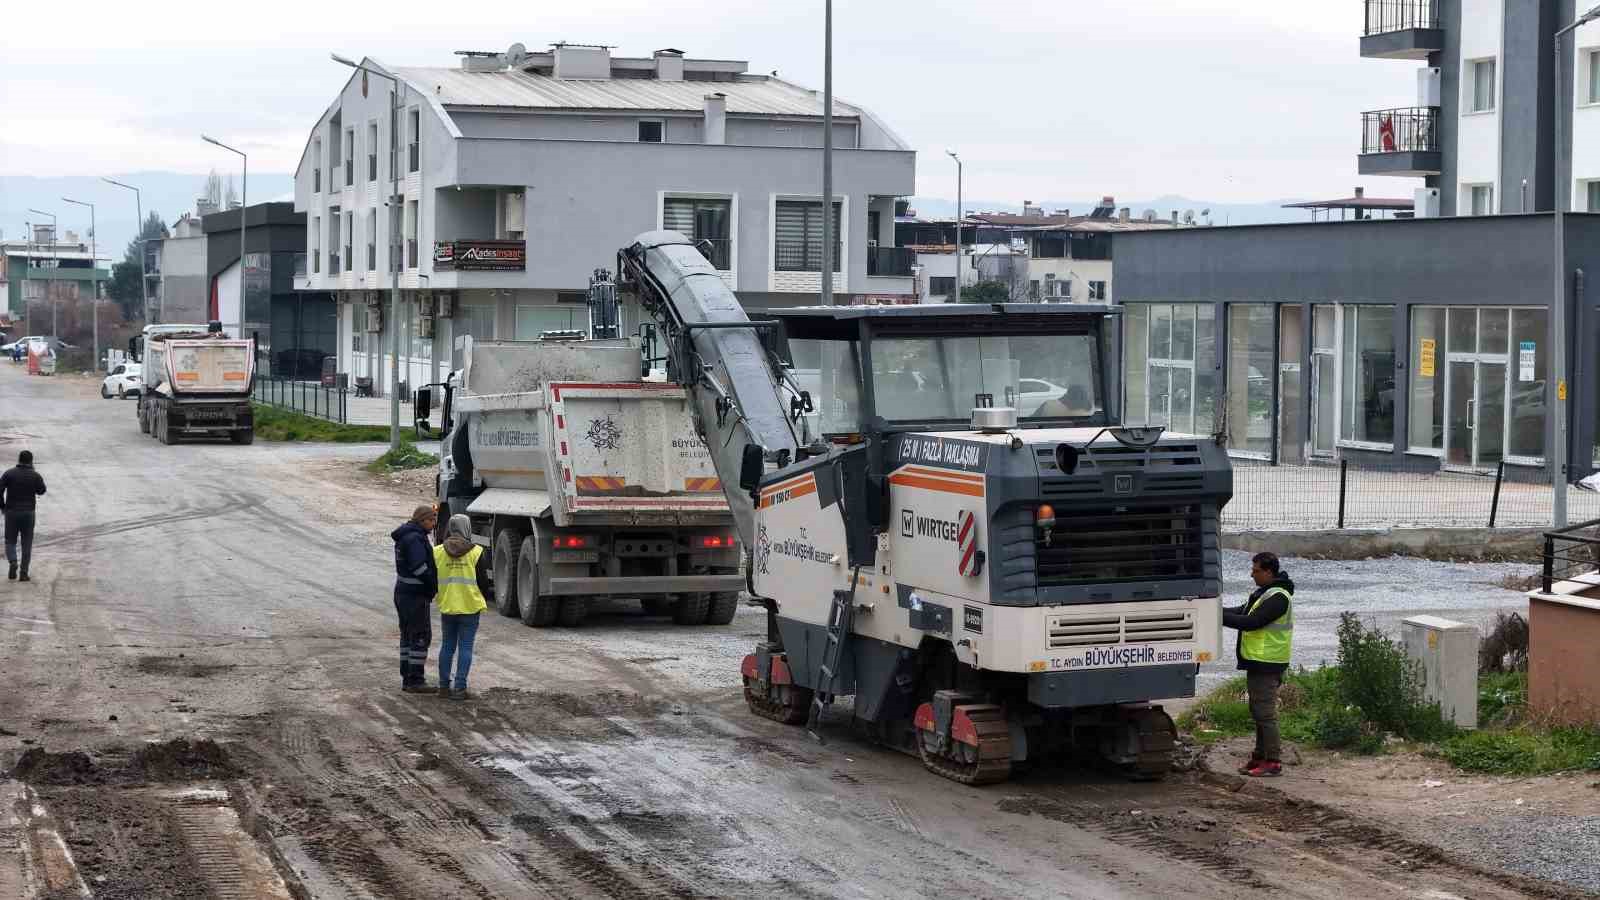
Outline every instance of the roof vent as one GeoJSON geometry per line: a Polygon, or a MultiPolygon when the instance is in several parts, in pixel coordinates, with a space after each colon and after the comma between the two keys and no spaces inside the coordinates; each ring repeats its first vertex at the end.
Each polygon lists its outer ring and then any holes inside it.
{"type": "Polygon", "coordinates": [[[602,45],[588,45],[565,43],[557,43],[553,45],[554,65],[554,76],[559,79],[608,80],[611,74],[610,61],[610,47],[602,45]]]}
{"type": "Polygon", "coordinates": [[[669,48],[655,51],[653,55],[656,66],[656,78],[661,81],[679,82],[684,80],[684,60],[682,51],[669,48]]]}

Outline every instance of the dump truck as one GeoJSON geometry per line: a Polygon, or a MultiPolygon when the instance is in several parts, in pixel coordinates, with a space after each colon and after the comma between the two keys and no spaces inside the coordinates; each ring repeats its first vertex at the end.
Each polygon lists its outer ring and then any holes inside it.
{"type": "MultiPolygon", "coordinates": [[[[496,609],[533,627],[579,625],[597,598],[638,599],[649,614],[670,616],[681,625],[727,625],[735,616],[744,582],[740,572],[741,546],[708,449],[695,433],[682,387],[644,380],[640,338],[592,339],[577,333],[561,333],[530,341],[476,341],[464,337],[464,365],[444,387],[444,432],[438,482],[441,530],[451,514],[469,515],[475,542],[489,549],[496,609]]],[[[425,418],[433,396],[420,394],[418,418],[425,418]]]]}
{"type": "Polygon", "coordinates": [[[767,608],[768,634],[740,667],[745,700],[754,714],[821,733],[822,719],[836,696],[854,695],[851,719],[858,732],[913,755],[938,776],[973,785],[1003,781],[1020,767],[1058,758],[1087,757],[1142,779],[1169,771],[1177,733],[1159,700],[1194,696],[1199,665],[1217,657],[1221,646],[1220,514],[1233,489],[1226,450],[1211,439],[1117,424],[1111,306],[986,304],[821,307],[769,310],[750,317],[694,244],[676,232],[649,232],[619,251],[617,282],[657,324],[666,346],[668,379],[687,391],[697,431],[708,447],[743,541],[751,547],[752,594],[767,608]],[[1059,387],[1059,397],[1037,397],[1039,382],[1059,387]]]}
{"type": "Polygon", "coordinates": [[[228,338],[219,328],[178,326],[153,326],[139,337],[143,388],[139,397],[137,413],[141,432],[150,434],[165,444],[175,444],[185,437],[226,437],[239,444],[253,443],[253,411],[250,401],[255,373],[253,340],[228,338]]]}

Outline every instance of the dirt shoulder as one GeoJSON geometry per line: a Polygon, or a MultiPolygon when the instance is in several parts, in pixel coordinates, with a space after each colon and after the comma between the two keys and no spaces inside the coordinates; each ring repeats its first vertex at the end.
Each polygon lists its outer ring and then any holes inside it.
{"type": "MultiPolygon", "coordinates": [[[[1411,750],[1398,750],[1377,756],[1361,756],[1296,747],[1286,753],[1292,763],[1269,786],[1288,796],[1340,809],[1356,816],[1382,823],[1413,840],[1432,845],[1459,858],[1521,874],[1554,881],[1600,895],[1600,772],[1581,772],[1525,777],[1480,776],[1461,772],[1445,762],[1411,750]]],[[[1210,746],[1202,767],[1222,777],[1232,777],[1237,763],[1249,754],[1250,738],[1234,738],[1210,746]]]]}

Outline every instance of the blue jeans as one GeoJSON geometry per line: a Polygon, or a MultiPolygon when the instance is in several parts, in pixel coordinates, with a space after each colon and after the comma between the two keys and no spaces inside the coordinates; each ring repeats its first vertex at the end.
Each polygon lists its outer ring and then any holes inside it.
{"type": "Polygon", "coordinates": [[[473,656],[473,649],[481,613],[467,614],[444,614],[440,616],[442,636],[438,654],[439,674],[439,685],[442,691],[447,685],[456,690],[465,690],[473,656]],[[454,671],[454,681],[451,685],[452,665],[459,650],[459,662],[454,671]]]}

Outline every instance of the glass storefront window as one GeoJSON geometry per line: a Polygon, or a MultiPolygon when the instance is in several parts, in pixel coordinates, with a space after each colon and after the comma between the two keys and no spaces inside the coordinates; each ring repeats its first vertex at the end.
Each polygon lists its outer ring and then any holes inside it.
{"type": "Polygon", "coordinates": [[[1124,375],[1124,395],[1123,422],[1130,425],[1148,424],[1147,364],[1149,309],[1147,304],[1131,304],[1126,307],[1122,318],[1124,339],[1123,367],[1124,375]]]}
{"type": "Polygon", "coordinates": [[[1514,309],[1511,314],[1511,388],[1508,413],[1510,418],[1507,454],[1516,457],[1542,458],[1545,454],[1545,425],[1548,408],[1548,310],[1541,308],[1529,309],[1514,309]]]}
{"type": "Polygon", "coordinates": [[[560,331],[581,330],[587,332],[589,323],[587,307],[564,306],[517,306],[515,310],[514,340],[521,341],[538,340],[545,331],[560,331]]]}
{"type": "Polygon", "coordinates": [[[1126,408],[1123,419],[1126,423],[1161,425],[1177,433],[1208,434],[1215,428],[1216,386],[1215,307],[1209,304],[1129,304],[1123,319],[1125,341],[1123,361],[1126,408]]]}
{"type": "Polygon", "coordinates": [[[1270,457],[1273,442],[1272,379],[1275,364],[1274,341],[1274,307],[1269,304],[1230,304],[1226,403],[1230,447],[1236,450],[1270,457]]]}
{"type": "Polygon", "coordinates": [[[1341,436],[1344,440],[1391,445],[1394,438],[1394,373],[1393,308],[1376,306],[1348,306],[1343,308],[1344,333],[1341,410],[1342,414],[1341,436]]]}
{"type": "Polygon", "coordinates": [[[1442,346],[1446,311],[1439,307],[1427,308],[1412,308],[1411,332],[1409,354],[1410,387],[1408,421],[1408,445],[1411,449],[1439,451],[1444,447],[1445,383],[1444,377],[1445,353],[1442,346]]]}

